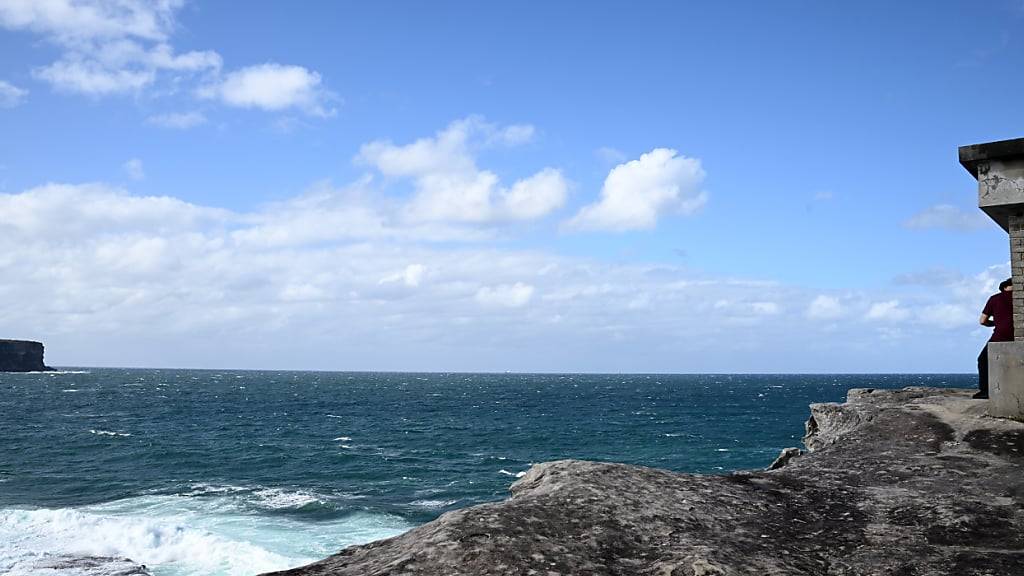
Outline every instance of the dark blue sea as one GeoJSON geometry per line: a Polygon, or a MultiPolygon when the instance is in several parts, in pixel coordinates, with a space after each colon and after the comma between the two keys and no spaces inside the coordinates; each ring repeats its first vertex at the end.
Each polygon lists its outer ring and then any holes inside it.
{"type": "Polygon", "coordinates": [[[58,373],[0,374],[0,572],[21,575],[114,573],[115,565],[55,569],[54,560],[92,556],[127,557],[158,575],[247,575],[304,564],[348,546],[398,534],[450,510],[504,498],[511,483],[534,463],[565,458],[624,462],[706,475],[767,466],[784,447],[799,445],[810,402],[842,401],[849,387],[897,388],[911,385],[973,387],[976,378],[968,375],[624,375],[344,373],[113,369],[68,369],[58,373]]]}

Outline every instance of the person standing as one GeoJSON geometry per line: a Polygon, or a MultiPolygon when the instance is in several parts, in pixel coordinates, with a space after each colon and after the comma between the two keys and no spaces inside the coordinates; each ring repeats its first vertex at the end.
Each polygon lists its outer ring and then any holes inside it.
{"type": "MultiPolygon", "coordinates": [[[[1012,290],[1012,279],[1007,279],[999,284],[999,293],[992,295],[988,300],[981,314],[979,321],[981,325],[994,328],[993,333],[988,342],[995,342],[1014,341],[1012,290]]],[[[973,397],[980,399],[988,398],[989,383],[988,378],[988,343],[987,343],[978,356],[979,390],[973,397]]]]}

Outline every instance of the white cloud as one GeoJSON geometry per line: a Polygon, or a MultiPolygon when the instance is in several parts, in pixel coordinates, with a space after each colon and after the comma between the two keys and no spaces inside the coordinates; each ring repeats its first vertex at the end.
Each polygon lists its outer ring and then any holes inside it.
{"type": "Polygon", "coordinates": [[[355,161],[373,166],[384,176],[395,179],[411,179],[416,192],[404,212],[410,221],[486,222],[491,221],[533,219],[545,216],[564,205],[569,183],[558,169],[546,168],[533,175],[515,182],[510,189],[502,187],[499,177],[491,171],[479,169],[476,164],[475,149],[497,141],[507,145],[523,143],[523,135],[534,131],[523,126],[500,128],[476,116],[454,122],[433,137],[419,139],[407,145],[396,145],[389,141],[374,141],[362,147],[355,161]]]}
{"type": "Polygon", "coordinates": [[[145,177],[145,173],[143,164],[141,160],[137,158],[133,158],[124,163],[123,168],[127,175],[133,180],[143,180],[145,177]]]}
{"type": "Polygon", "coordinates": [[[965,232],[982,229],[995,225],[988,217],[979,212],[965,212],[952,205],[940,204],[929,208],[913,216],[903,223],[905,227],[913,229],[942,229],[961,232],[965,232]]]}
{"type": "Polygon", "coordinates": [[[221,57],[214,51],[193,51],[178,55],[167,41],[175,25],[175,13],[183,3],[176,0],[149,2],[133,0],[63,0],[23,1],[11,0],[0,4],[0,26],[16,30],[27,30],[41,35],[63,51],[57,61],[33,70],[34,75],[59,90],[97,96],[137,92],[153,84],[161,72],[191,74],[218,71],[221,65],[221,57]]]}
{"type": "Polygon", "coordinates": [[[910,314],[908,310],[901,308],[899,300],[891,300],[882,302],[876,302],[871,305],[865,317],[868,320],[884,322],[901,322],[906,320],[910,314]]]}
{"type": "Polygon", "coordinates": [[[151,84],[155,78],[155,71],[151,69],[111,69],[96,61],[80,60],[76,61],[59,61],[35,71],[34,75],[38,78],[46,81],[59,90],[94,95],[103,95],[137,91],[151,84]]]}
{"type": "Polygon", "coordinates": [[[946,303],[925,306],[917,313],[921,323],[945,330],[969,327],[975,325],[982,306],[978,305],[978,311],[974,312],[965,305],[946,303]]]}
{"type": "Polygon", "coordinates": [[[5,81],[0,80],[0,108],[12,108],[18,106],[23,103],[28,94],[27,90],[19,88],[5,81]]]}
{"type": "Polygon", "coordinates": [[[573,218],[566,222],[566,227],[575,230],[599,230],[622,231],[654,228],[659,217],[666,212],[676,212],[682,214],[691,214],[700,209],[707,201],[707,193],[699,189],[705,176],[699,160],[678,155],[674,149],[657,148],[635,160],[619,165],[612,169],[606,179],[598,202],[583,207],[573,218]]]}
{"type": "Polygon", "coordinates": [[[378,283],[385,284],[398,282],[402,283],[408,287],[418,287],[420,284],[426,271],[426,267],[421,264],[410,264],[401,271],[387,276],[383,278],[378,283]]]}
{"type": "Polygon", "coordinates": [[[155,41],[164,39],[173,25],[175,11],[183,4],[183,0],[163,0],[156,2],[140,0],[7,0],[0,3],[0,25],[12,29],[23,29],[51,36],[61,43],[72,44],[98,39],[110,39],[133,37],[155,41]]]}
{"type": "Polygon", "coordinates": [[[807,317],[814,320],[833,320],[842,316],[844,312],[843,307],[838,298],[832,296],[818,295],[809,305],[806,312],[807,317]]]}
{"type": "Polygon", "coordinates": [[[943,354],[939,365],[934,350],[971,350],[981,337],[971,325],[990,278],[1003,275],[1004,267],[964,276],[964,283],[925,291],[904,287],[900,298],[868,291],[832,298],[773,281],[703,277],[683,268],[603,262],[507,248],[506,242],[437,243],[432,240],[445,227],[420,228],[395,218],[396,206],[374,196],[373,182],[363,181],[338,189],[322,183],[301,196],[246,212],[234,212],[166,197],[138,196],[103,184],[49,184],[14,194],[0,194],[0,276],[19,280],[0,284],[0,315],[7,330],[41,335],[55,363],[346,369],[692,371],[861,371],[877,369],[877,349],[887,345],[883,331],[900,330],[900,365],[906,370],[952,370],[963,353],[943,354]],[[832,321],[870,315],[908,311],[899,324],[832,321]],[[796,322],[783,311],[805,309],[812,300],[813,315],[831,322],[796,322]]]}
{"type": "Polygon", "coordinates": [[[514,308],[520,307],[526,305],[532,298],[534,291],[534,286],[519,282],[512,284],[505,284],[494,286],[485,286],[480,288],[476,293],[475,297],[478,302],[484,305],[490,305],[514,308]]]}
{"type": "Polygon", "coordinates": [[[334,109],[326,107],[327,103],[335,97],[323,88],[320,74],[300,66],[267,63],[243,68],[228,74],[214,86],[207,86],[199,91],[200,97],[215,98],[230,106],[242,108],[256,108],[271,111],[281,111],[294,108],[315,116],[330,116],[335,113],[334,109]]]}
{"type": "Polygon", "coordinates": [[[727,299],[720,299],[715,302],[713,306],[717,313],[732,316],[743,316],[752,317],[777,315],[780,311],[780,307],[777,302],[759,301],[750,302],[744,301],[735,301],[727,299]]]}
{"type": "Polygon", "coordinates": [[[171,129],[184,130],[204,124],[207,122],[206,116],[200,112],[196,111],[189,111],[191,112],[169,113],[151,116],[147,118],[147,122],[153,125],[171,129]]]}
{"type": "Polygon", "coordinates": [[[70,185],[64,184],[48,184],[17,194],[0,194],[0,235],[20,240],[59,241],[73,240],[93,234],[93,230],[103,234],[118,233],[158,233],[189,230],[212,223],[224,222],[231,216],[228,211],[197,206],[171,197],[141,197],[129,195],[126,191],[101,184],[70,185]]]}
{"type": "MultiPolygon", "coordinates": [[[[138,0],[8,0],[0,3],[0,27],[37,33],[60,48],[61,54],[56,61],[33,70],[34,76],[52,85],[56,90],[98,97],[122,94],[137,94],[165,84],[169,93],[177,92],[186,81],[202,87],[196,90],[198,96],[215,99],[229,106],[277,111],[296,109],[315,116],[331,116],[335,111],[326,105],[336,98],[323,87],[320,74],[302,67],[270,63],[246,67],[222,76],[223,58],[213,50],[177,52],[169,41],[176,27],[175,14],[184,4],[183,0],[160,0],[153,2],[138,0]]],[[[162,126],[183,129],[202,123],[206,119],[197,113],[152,117],[149,122],[162,126]]],[[[525,135],[514,131],[506,137],[519,139],[525,135]]]]}

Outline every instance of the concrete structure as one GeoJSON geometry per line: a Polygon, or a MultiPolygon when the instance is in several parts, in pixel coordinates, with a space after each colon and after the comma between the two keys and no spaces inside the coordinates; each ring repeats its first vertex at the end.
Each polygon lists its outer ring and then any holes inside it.
{"type": "Polygon", "coordinates": [[[994,416],[1006,417],[1024,420],[1024,138],[959,147],[959,161],[978,181],[978,206],[1009,234],[1011,268],[1013,284],[1014,342],[992,343],[989,348],[990,404],[989,413],[994,416]]]}

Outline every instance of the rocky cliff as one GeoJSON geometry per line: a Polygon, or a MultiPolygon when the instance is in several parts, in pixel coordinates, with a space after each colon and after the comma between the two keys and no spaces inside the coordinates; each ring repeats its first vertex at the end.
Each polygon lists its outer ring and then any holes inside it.
{"type": "Polygon", "coordinates": [[[0,372],[17,372],[48,371],[53,369],[46,367],[43,360],[44,346],[40,342],[17,340],[0,340],[0,372]]]}
{"type": "Polygon", "coordinates": [[[695,576],[776,575],[841,576],[1024,575],[1024,424],[985,417],[984,401],[970,400],[970,391],[912,388],[901,390],[851,390],[845,404],[812,404],[805,443],[809,453],[792,450],[775,464],[776,470],[742,472],[724,476],[691,475],[626,465],[565,460],[537,465],[512,486],[509,500],[457,510],[395,538],[349,548],[318,563],[274,574],[281,576],[360,575],[596,575],[695,576]]]}

